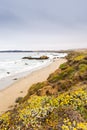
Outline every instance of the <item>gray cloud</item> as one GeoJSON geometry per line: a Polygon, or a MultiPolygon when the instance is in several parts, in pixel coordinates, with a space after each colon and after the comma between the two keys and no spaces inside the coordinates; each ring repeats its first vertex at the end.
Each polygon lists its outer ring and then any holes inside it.
{"type": "Polygon", "coordinates": [[[0,48],[3,49],[14,49],[18,47],[19,49],[23,48],[28,49],[31,44],[31,49],[46,49],[53,48],[58,49],[54,46],[56,46],[59,48],[71,48],[75,43],[75,47],[87,47],[87,37],[86,39],[87,31],[87,9],[86,4],[87,6],[87,1],[85,0],[58,0],[43,0],[45,1],[37,0],[14,0],[16,1],[8,0],[1,0],[0,3],[0,48]]]}

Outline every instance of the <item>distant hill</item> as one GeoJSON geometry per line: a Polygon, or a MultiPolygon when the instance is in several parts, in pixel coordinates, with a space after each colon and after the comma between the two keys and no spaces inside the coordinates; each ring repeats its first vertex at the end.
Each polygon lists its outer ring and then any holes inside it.
{"type": "Polygon", "coordinates": [[[32,51],[20,50],[4,50],[0,51],[2,53],[4,53],[9,52],[7,53],[14,52],[34,52],[32,51]]]}

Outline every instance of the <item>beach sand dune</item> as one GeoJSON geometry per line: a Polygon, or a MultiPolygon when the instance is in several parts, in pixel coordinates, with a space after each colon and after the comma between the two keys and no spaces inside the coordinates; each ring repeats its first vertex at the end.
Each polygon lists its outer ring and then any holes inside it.
{"type": "Polygon", "coordinates": [[[65,60],[67,59],[60,58],[56,60],[55,60],[49,65],[41,69],[35,71],[25,77],[18,80],[14,83],[5,89],[0,91],[0,114],[1,114],[6,111],[12,108],[10,107],[15,105],[15,100],[19,97],[24,97],[27,93],[28,90],[31,85],[35,83],[44,81],[48,78],[49,74],[53,73],[60,65],[61,64],[67,61],[65,60]]]}

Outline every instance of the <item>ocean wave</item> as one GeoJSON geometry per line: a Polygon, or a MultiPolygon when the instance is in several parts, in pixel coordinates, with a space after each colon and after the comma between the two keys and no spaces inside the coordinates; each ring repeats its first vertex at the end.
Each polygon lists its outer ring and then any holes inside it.
{"type": "Polygon", "coordinates": [[[55,57],[56,54],[56,57],[63,57],[67,54],[52,53],[31,53],[25,54],[27,53],[23,54],[25,53],[18,54],[20,53],[16,54],[14,52],[14,55],[13,53],[11,57],[10,55],[12,54],[8,53],[6,55],[4,54],[5,55],[0,54],[0,79],[4,78],[5,77],[17,74],[23,72],[28,71],[30,72],[39,67],[41,67],[45,66],[45,65],[50,63],[51,62],[51,58],[52,59],[55,57]],[[50,57],[50,59],[46,60],[24,60],[21,58],[27,55],[28,57],[29,55],[34,56],[38,56],[38,57],[42,55],[48,55],[46,56],[50,57]]]}

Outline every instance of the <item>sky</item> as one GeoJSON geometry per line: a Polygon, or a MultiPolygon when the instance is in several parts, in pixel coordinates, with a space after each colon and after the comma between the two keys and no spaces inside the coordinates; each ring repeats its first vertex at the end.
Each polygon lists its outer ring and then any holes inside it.
{"type": "Polygon", "coordinates": [[[0,50],[50,50],[70,49],[79,48],[87,48],[87,0],[0,0],[0,50]]]}

